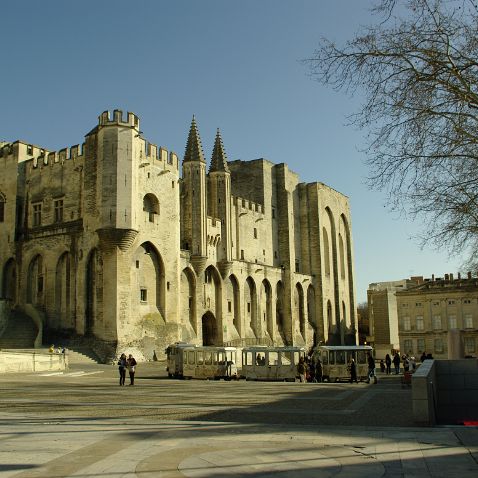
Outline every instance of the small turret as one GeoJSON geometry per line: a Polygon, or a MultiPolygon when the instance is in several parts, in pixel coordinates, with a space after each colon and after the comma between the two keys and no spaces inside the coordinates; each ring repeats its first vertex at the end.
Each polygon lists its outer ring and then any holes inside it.
{"type": "Polygon", "coordinates": [[[227,164],[227,159],[222,140],[219,129],[218,127],[210,165],[209,172],[230,172],[229,168],[227,164]]]}
{"type": "Polygon", "coordinates": [[[183,163],[190,162],[199,161],[205,163],[204,153],[203,152],[202,145],[196,123],[195,116],[193,115],[188,138],[183,163]]]}

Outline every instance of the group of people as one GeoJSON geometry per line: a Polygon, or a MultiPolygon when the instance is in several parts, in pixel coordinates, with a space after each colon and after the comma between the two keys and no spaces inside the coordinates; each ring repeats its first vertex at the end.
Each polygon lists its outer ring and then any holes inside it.
{"type": "Polygon", "coordinates": [[[126,370],[128,370],[130,379],[130,386],[134,386],[135,371],[137,363],[131,353],[127,358],[125,353],[122,353],[118,361],[119,377],[120,375],[119,386],[125,386],[126,370]]]}
{"type": "Polygon", "coordinates": [[[66,349],[60,345],[61,346],[55,347],[55,346],[53,343],[49,348],[49,353],[51,354],[55,353],[60,354],[64,354],[66,353],[66,349]]]}
{"type": "Polygon", "coordinates": [[[320,358],[318,358],[314,361],[312,357],[306,356],[305,358],[300,356],[299,362],[297,368],[297,374],[298,372],[300,382],[308,382],[319,383],[323,381],[323,371],[322,364],[320,358]]]}

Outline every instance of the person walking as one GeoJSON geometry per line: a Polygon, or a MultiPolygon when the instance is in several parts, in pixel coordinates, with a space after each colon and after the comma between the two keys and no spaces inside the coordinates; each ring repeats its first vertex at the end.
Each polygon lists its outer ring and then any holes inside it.
{"type": "Polygon", "coordinates": [[[395,374],[397,374],[397,376],[400,372],[400,364],[401,360],[399,355],[398,352],[396,352],[393,358],[393,362],[395,369],[395,374]]]}
{"type": "Polygon", "coordinates": [[[321,383],[323,380],[323,368],[322,363],[320,357],[318,357],[316,361],[315,368],[315,376],[316,382],[321,383]]]}
{"type": "Polygon", "coordinates": [[[352,358],[349,365],[350,369],[350,383],[354,383],[352,382],[358,383],[357,376],[357,372],[355,360],[352,358]]]}
{"type": "Polygon", "coordinates": [[[137,363],[132,354],[129,354],[129,356],[127,360],[128,372],[129,370],[130,384],[128,385],[133,386],[134,384],[135,372],[135,368],[137,364],[137,363]]]}
{"type": "Polygon", "coordinates": [[[301,383],[305,383],[306,381],[306,377],[307,367],[305,361],[303,357],[300,357],[299,362],[297,368],[298,376],[299,374],[299,379],[301,383]]]}
{"type": "Polygon", "coordinates": [[[119,384],[120,386],[124,386],[125,382],[126,371],[127,363],[126,354],[122,353],[118,361],[118,367],[120,379],[119,384]]]}
{"type": "Polygon", "coordinates": [[[372,379],[373,378],[375,385],[377,382],[377,378],[375,374],[375,361],[370,352],[367,354],[368,370],[368,375],[367,384],[368,382],[369,384],[372,379]]]}
{"type": "Polygon", "coordinates": [[[386,370],[386,374],[391,374],[391,366],[392,362],[391,358],[389,354],[386,354],[385,360],[386,370]]]}

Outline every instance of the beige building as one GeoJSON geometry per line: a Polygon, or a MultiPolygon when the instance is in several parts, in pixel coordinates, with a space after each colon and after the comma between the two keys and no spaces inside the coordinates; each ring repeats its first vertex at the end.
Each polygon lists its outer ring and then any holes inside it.
{"type": "Polygon", "coordinates": [[[470,273],[465,279],[459,276],[455,279],[453,274],[445,274],[444,278],[423,279],[418,285],[396,293],[399,323],[400,349],[402,353],[407,353],[418,357],[424,352],[432,354],[434,358],[448,358],[453,341],[450,332],[460,331],[464,355],[476,357],[478,344],[478,278],[472,278],[470,273]]]}
{"type": "Polygon", "coordinates": [[[397,281],[379,282],[370,284],[367,292],[369,319],[369,335],[366,342],[374,346],[377,358],[384,358],[387,353],[390,354],[394,350],[400,350],[399,333],[399,326],[397,302],[396,292],[404,290],[412,286],[417,284],[419,279],[412,277],[410,280],[406,279],[397,281]]]}
{"type": "Polygon", "coordinates": [[[12,307],[33,317],[47,338],[61,334],[87,341],[104,358],[127,348],[147,358],[161,355],[166,345],[179,340],[208,344],[294,344],[310,346],[320,341],[333,344],[357,343],[352,235],[348,197],[321,183],[301,183],[298,176],[284,164],[274,164],[265,159],[228,162],[219,132],[207,167],[196,122],[193,118],[182,163],[176,154],[143,139],[138,116],[117,110],[101,114],[97,125],[85,136],[85,143],[55,152],[21,141],[0,143],[0,292],[12,307]]]}

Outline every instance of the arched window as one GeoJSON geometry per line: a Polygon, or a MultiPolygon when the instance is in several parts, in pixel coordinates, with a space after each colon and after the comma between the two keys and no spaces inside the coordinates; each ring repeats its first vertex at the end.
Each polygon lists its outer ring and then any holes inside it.
{"type": "Polygon", "coordinates": [[[326,229],[324,226],[323,230],[323,234],[324,254],[324,262],[325,274],[330,277],[330,252],[328,234],[326,229]]]}
{"type": "Polygon", "coordinates": [[[143,201],[143,211],[147,212],[149,222],[153,222],[154,224],[154,216],[155,214],[159,214],[160,209],[159,208],[159,202],[155,195],[149,193],[144,196],[143,201]]]}
{"type": "Polygon", "coordinates": [[[0,222],[4,222],[5,218],[5,207],[6,199],[4,195],[0,192],[0,222]]]}

